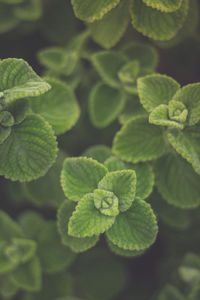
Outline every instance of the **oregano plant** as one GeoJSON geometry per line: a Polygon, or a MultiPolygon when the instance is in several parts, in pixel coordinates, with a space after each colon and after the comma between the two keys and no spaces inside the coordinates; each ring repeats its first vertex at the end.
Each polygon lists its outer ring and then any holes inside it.
{"type": "Polygon", "coordinates": [[[199,12],[200,3],[196,0],[0,0],[0,209],[0,299],[16,300],[200,300],[200,252],[199,248],[200,180],[200,110],[199,48],[200,38],[199,12]]]}

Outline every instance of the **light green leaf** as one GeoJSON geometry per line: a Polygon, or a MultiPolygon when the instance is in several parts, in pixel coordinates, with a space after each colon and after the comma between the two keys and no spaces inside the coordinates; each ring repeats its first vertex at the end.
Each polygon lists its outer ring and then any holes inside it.
{"type": "Polygon", "coordinates": [[[180,8],[181,4],[182,4],[182,0],[150,0],[143,0],[143,1],[146,5],[161,11],[166,12],[172,12],[180,8]]]}
{"type": "Polygon", "coordinates": [[[122,159],[129,162],[138,162],[151,160],[159,157],[163,155],[165,151],[165,145],[163,137],[163,132],[161,128],[154,125],[149,124],[145,117],[138,116],[132,119],[125,123],[121,129],[116,133],[113,144],[113,152],[122,159]]]}
{"type": "Polygon", "coordinates": [[[137,60],[139,63],[141,68],[153,70],[157,66],[158,62],[158,54],[154,47],[151,46],[151,45],[139,43],[131,43],[129,44],[123,48],[122,48],[121,52],[130,60],[137,60]]]}
{"type": "Polygon", "coordinates": [[[200,151],[199,142],[200,132],[200,128],[196,126],[194,129],[194,127],[190,128],[186,128],[183,132],[173,130],[175,131],[168,132],[167,136],[170,143],[177,152],[190,163],[191,163],[195,171],[199,174],[200,174],[200,151]]]}
{"type": "Polygon", "coordinates": [[[82,155],[88,157],[90,157],[96,160],[101,163],[104,163],[105,160],[109,158],[112,154],[111,150],[108,146],[102,145],[96,145],[88,148],[84,151],[82,155]]]}
{"type": "Polygon", "coordinates": [[[20,237],[18,238],[23,237],[23,233],[22,230],[17,223],[10,218],[4,211],[0,210],[0,241],[5,241],[3,240],[10,242],[11,239],[13,238],[20,237]]]}
{"type": "Polygon", "coordinates": [[[71,0],[76,17],[84,21],[91,22],[95,21],[100,19],[113,8],[116,7],[120,0],[85,0],[83,4],[83,1],[81,0],[71,0]]]}
{"type": "Polygon", "coordinates": [[[186,107],[188,110],[188,121],[189,125],[193,125],[199,122],[200,118],[200,83],[196,83],[192,84],[189,84],[180,89],[175,95],[174,94],[173,100],[178,101],[184,103],[186,107]]]}
{"type": "Polygon", "coordinates": [[[169,102],[180,87],[180,85],[172,78],[168,76],[164,75],[156,74],[152,74],[138,79],[138,92],[140,100],[141,103],[148,112],[150,112],[155,108],[161,104],[168,104],[168,101],[169,102]]]}
{"type": "Polygon", "coordinates": [[[175,36],[175,35],[180,29],[183,25],[185,19],[187,15],[188,7],[188,0],[183,0],[181,4],[180,8],[173,12],[169,13],[163,12],[148,6],[141,0],[131,0],[131,7],[130,11],[133,25],[136,29],[138,31],[144,35],[157,40],[168,40],[175,36]]]}
{"type": "Polygon", "coordinates": [[[118,255],[126,257],[136,257],[143,254],[144,251],[142,250],[126,250],[115,245],[109,240],[107,238],[107,242],[109,247],[112,252],[118,255]]]}
{"type": "Polygon", "coordinates": [[[89,100],[89,106],[90,118],[94,126],[99,128],[103,128],[107,126],[116,119],[119,114],[122,110],[124,106],[126,98],[126,96],[124,92],[123,91],[114,89],[110,87],[103,83],[99,82],[94,87],[91,92],[89,100]]]}
{"type": "Polygon", "coordinates": [[[1,158],[0,163],[0,173],[11,180],[28,181],[32,180],[44,175],[55,161],[56,157],[57,148],[57,144],[51,128],[47,122],[43,120],[40,116],[32,114],[32,115],[27,116],[23,122],[16,126],[12,127],[12,131],[10,135],[4,143],[0,147],[0,154],[1,158]]]}
{"type": "Polygon", "coordinates": [[[34,113],[40,114],[52,127],[56,134],[60,134],[65,132],[69,130],[74,126],[78,119],[80,114],[80,110],[74,92],[63,82],[57,79],[47,78],[46,80],[52,87],[50,91],[31,100],[31,107],[34,113]]]}
{"type": "Polygon", "coordinates": [[[69,221],[68,230],[69,235],[71,235],[77,237],[88,237],[102,233],[112,226],[115,220],[115,217],[111,216],[106,216],[102,214],[98,211],[94,205],[94,196],[92,193],[88,193],[90,194],[87,194],[79,201],[73,214],[69,221]]]}
{"type": "Polygon", "coordinates": [[[10,127],[14,125],[14,119],[11,113],[7,111],[1,111],[0,114],[0,125],[4,127],[10,127]]]}
{"type": "Polygon", "coordinates": [[[40,290],[41,286],[41,280],[42,282],[41,273],[41,267],[39,261],[39,259],[35,256],[32,260],[24,264],[20,265],[17,269],[18,270],[13,271],[11,275],[11,278],[14,284],[20,288],[21,288],[27,291],[36,291],[40,290]]]}
{"type": "Polygon", "coordinates": [[[114,46],[121,38],[126,30],[127,27],[129,22],[130,16],[129,18],[128,5],[129,3],[126,1],[120,1],[119,5],[106,14],[101,20],[89,24],[89,26],[93,40],[105,48],[110,48],[114,46]]]}
{"type": "Polygon", "coordinates": [[[7,128],[3,127],[0,126],[0,145],[3,144],[10,135],[11,133],[11,127],[5,127],[7,128]]]}
{"type": "Polygon", "coordinates": [[[180,292],[177,288],[171,285],[166,285],[161,292],[158,297],[158,300],[185,300],[185,298],[180,292]]]}
{"type": "Polygon", "coordinates": [[[140,69],[140,65],[138,61],[136,60],[132,60],[128,62],[119,70],[118,75],[119,78],[121,82],[125,85],[127,84],[132,85],[135,83],[137,77],[138,77],[140,69]]]}
{"type": "Polygon", "coordinates": [[[118,158],[114,156],[110,156],[104,163],[104,164],[108,170],[110,172],[122,170],[127,169],[127,165],[121,160],[118,158]]]}
{"type": "Polygon", "coordinates": [[[181,102],[173,100],[172,99],[169,103],[168,107],[169,109],[169,116],[171,120],[174,120],[178,122],[186,122],[188,114],[188,111],[185,105],[181,102]]]}
{"type": "Polygon", "coordinates": [[[119,209],[122,213],[123,212],[127,210],[131,207],[133,200],[134,202],[136,187],[136,176],[135,171],[131,170],[122,170],[120,171],[110,172],[106,174],[106,176],[100,181],[98,185],[98,189],[109,191],[114,193],[115,196],[117,196],[119,203],[119,209]]]}
{"type": "Polygon", "coordinates": [[[85,195],[92,192],[96,189],[99,182],[107,173],[107,169],[101,164],[91,158],[81,157],[77,158],[67,158],[64,163],[63,169],[61,175],[61,184],[64,192],[67,197],[72,200],[78,201],[85,195]]]}
{"type": "Polygon", "coordinates": [[[57,230],[56,223],[57,222],[51,221],[47,221],[41,229],[38,236],[37,241],[38,239],[38,251],[37,253],[40,260],[41,265],[43,272],[48,273],[50,274],[59,272],[65,269],[70,266],[73,262],[75,258],[75,254],[68,248],[61,244],[60,237],[57,230]]]}
{"type": "Polygon", "coordinates": [[[61,187],[60,182],[60,174],[65,156],[64,153],[60,152],[59,151],[58,156],[56,161],[54,164],[47,173],[46,175],[36,180],[27,183],[23,183],[22,188],[22,190],[26,198],[30,200],[35,204],[39,206],[50,206],[57,207],[65,200],[65,196],[61,187]]]}
{"type": "Polygon", "coordinates": [[[6,102],[12,101],[19,98],[31,97],[40,95],[46,92],[50,89],[50,85],[41,79],[26,62],[22,59],[8,58],[0,61],[0,91],[3,92],[6,102]]]}
{"type": "Polygon", "coordinates": [[[94,236],[96,235],[90,237],[80,238],[73,237],[68,234],[68,226],[69,220],[72,215],[72,214],[75,209],[75,203],[71,201],[67,200],[63,202],[58,210],[57,216],[57,220],[58,230],[61,236],[62,243],[72,249],[72,251],[77,252],[77,253],[85,251],[92,247],[96,244],[98,240],[98,236],[94,236]]]}
{"type": "Polygon", "coordinates": [[[155,241],[158,230],[157,221],[156,223],[156,218],[150,205],[144,201],[136,198],[133,203],[130,209],[116,217],[114,225],[106,232],[108,239],[115,245],[123,249],[128,250],[142,250],[147,248],[151,246],[155,241]]]}
{"type": "Polygon", "coordinates": [[[98,189],[97,188],[94,192],[94,204],[97,209],[104,215],[109,216],[117,216],[119,213],[118,207],[119,203],[119,201],[115,194],[109,191],[98,189]]]}
{"type": "Polygon", "coordinates": [[[189,253],[185,255],[182,265],[179,267],[178,272],[182,280],[186,282],[187,283],[194,285],[194,283],[200,280],[200,259],[198,255],[191,253],[189,253]]]}
{"type": "Polygon", "coordinates": [[[6,107],[7,110],[13,115],[15,124],[19,124],[26,118],[30,111],[29,108],[30,108],[29,103],[26,99],[18,99],[10,103],[6,107]]]}
{"type": "Polygon", "coordinates": [[[163,126],[165,126],[173,128],[183,129],[184,127],[184,125],[179,123],[179,122],[172,120],[169,119],[169,115],[168,106],[164,104],[162,104],[153,109],[154,110],[150,113],[149,118],[149,123],[156,125],[163,126]]]}
{"type": "Polygon", "coordinates": [[[102,51],[96,53],[92,55],[91,59],[94,66],[96,70],[104,82],[111,87],[119,89],[121,83],[118,77],[118,72],[123,66],[127,61],[127,58],[122,53],[111,51],[102,51]]]}
{"type": "MultiPolygon", "coordinates": [[[[7,243],[5,241],[1,241],[0,244],[0,275],[2,274],[4,277],[6,272],[7,273],[8,273],[14,269],[15,269],[18,263],[19,262],[15,260],[8,256],[6,252],[7,243]]],[[[0,282],[0,286],[1,288],[1,284],[0,282]]],[[[1,276],[0,278],[1,280],[1,276]]]]}
{"type": "Polygon", "coordinates": [[[164,157],[157,161],[155,167],[156,181],[156,185],[159,192],[162,196],[168,203],[181,208],[192,208],[196,207],[200,205],[200,188],[199,184],[200,176],[194,172],[193,168],[183,159],[177,155],[170,154],[164,157]]]}

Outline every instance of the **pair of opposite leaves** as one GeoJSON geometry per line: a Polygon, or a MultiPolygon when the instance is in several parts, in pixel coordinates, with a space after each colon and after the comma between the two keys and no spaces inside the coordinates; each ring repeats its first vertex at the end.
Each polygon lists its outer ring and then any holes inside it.
{"type": "Polygon", "coordinates": [[[76,122],[79,116],[79,108],[74,93],[66,84],[61,81],[49,78],[46,82],[39,77],[26,62],[21,59],[8,58],[0,61],[0,157],[0,174],[12,180],[29,181],[44,175],[55,161],[57,152],[57,142],[54,133],[59,134],[69,130],[76,122]]]}
{"type": "MultiPolygon", "coordinates": [[[[115,157],[105,161],[104,165],[91,158],[80,157],[78,158],[68,158],[65,160],[61,176],[61,183],[65,194],[71,201],[68,200],[62,204],[58,212],[58,226],[63,242],[76,249],[77,243],[83,243],[83,251],[92,246],[97,242],[99,234],[106,232],[109,244],[115,248],[125,252],[130,251],[130,255],[136,254],[149,247],[155,240],[157,232],[157,224],[155,216],[149,204],[142,200],[148,196],[152,189],[152,171],[149,171],[148,166],[141,166],[142,172],[147,173],[147,181],[144,185],[143,189],[137,191],[136,186],[136,180],[135,167],[127,166],[115,157]],[[76,208],[73,201],[78,201],[76,208]]],[[[138,188],[144,179],[142,175],[138,183],[138,188]]]]}
{"type": "Polygon", "coordinates": [[[200,84],[198,83],[188,85],[182,88],[174,79],[164,75],[154,74],[138,79],[138,90],[140,101],[146,112],[150,113],[148,123],[148,117],[147,113],[139,114],[124,124],[122,128],[116,135],[114,139],[113,150],[115,154],[125,161],[134,162],[146,161],[160,158],[161,156],[165,156],[155,163],[155,172],[157,175],[157,184],[159,191],[166,200],[170,203],[180,207],[187,208],[198,206],[200,202],[198,180],[199,182],[200,166],[199,139],[200,101],[200,84]],[[178,152],[184,159],[177,155],[178,152]]]}

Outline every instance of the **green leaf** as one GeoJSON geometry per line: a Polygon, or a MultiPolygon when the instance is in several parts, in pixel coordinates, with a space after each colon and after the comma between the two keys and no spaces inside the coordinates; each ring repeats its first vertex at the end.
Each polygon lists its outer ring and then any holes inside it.
{"type": "Polygon", "coordinates": [[[200,128],[198,127],[188,128],[183,131],[184,132],[177,131],[173,131],[169,132],[167,136],[170,143],[177,152],[190,163],[191,163],[195,171],[199,174],[200,174],[200,153],[199,146],[200,128]]]}
{"type": "Polygon", "coordinates": [[[118,75],[118,76],[120,80],[124,85],[128,84],[132,84],[133,85],[135,83],[136,79],[138,76],[140,69],[140,65],[138,61],[136,60],[132,60],[128,62],[119,70],[118,75]]]}
{"type": "Polygon", "coordinates": [[[174,95],[173,100],[178,101],[184,103],[186,107],[188,110],[188,121],[189,125],[194,125],[199,122],[200,118],[200,83],[196,83],[192,84],[189,84],[178,90],[176,94],[174,95]]]}
{"type": "Polygon", "coordinates": [[[83,4],[82,0],[71,0],[76,17],[84,21],[91,22],[95,21],[100,19],[113,8],[116,7],[120,0],[85,0],[83,4]]]}
{"type": "Polygon", "coordinates": [[[138,79],[138,92],[141,104],[142,104],[145,109],[149,112],[150,112],[155,108],[161,104],[168,104],[168,101],[169,102],[180,87],[180,86],[175,80],[168,76],[164,75],[156,74],[152,74],[138,79]]]}
{"type": "Polygon", "coordinates": [[[98,185],[98,189],[113,192],[115,196],[117,196],[119,203],[119,209],[122,213],[123,212],[127,210],[131,207],[133,200],[134,202],[136,187],[136,176],[135,171],[131,170],[121,170],[123,171],[119,171],[111,172],[107,173],[105,177],[100,181],[98,185]]]}
{"type": "Polygon", "coordinates": [[[0,125],[4,127],[10,127],[14,125],[14,119],[11,113],[7,111],[3,111],[1,112],[0,113],[0,125]]]}
{"type": "Polygon", "coordinates": [[[108,146],[102,145],[96,145],[88,148],[84,151],[82,155],[88,157],[90,157],[96,160],[101,163],[104,163],[105,160],[109,158],[112,154],[111,150],[108,146]]]}
{"type": "Polygon", "coordinates": [[[168,40],[175,36],[182,26],[187,15],[188,7],[188,0],[183,0],[181,4],[180,8],[173,12],[169,13],[163,12],[148,6],[144,2],[140,0],[131,0],[131,7],[130,11],[133,25],[135,29],[144,35],[157,40],[168,40]]]}
{"type": "Polygon", "coordinates": [[[18,288],[14,283],[13,285],[13,283],[9,275],[10,274],[4,274],[4,275],[0,277],[0,287],[1,295],[7,299],[8,298],[15,296],[16,292],[17,294],[18,288]]]}
{"type": "Polygon", "coordinates": [[[69,235],[71,235],[77,237],[86,237],[90,236],[97,235],[104,232],[113,225],[114,221],[115,221],[115,217],[111,216],[106,216],[102,214],[95,208],[94,203],[94,196],[92,193],[88,193],[90,194],[87,194],[79,201],[73,214],[69,221],[68,230],[69,235]]]}
{"type": "Polygon", "coordinates": [[[46,92],[50,89],[50,85],[41,79],[26,62],[22,59],[8,58],[0,61],[0,91],[4,93],[5,100],[8,102],[20,98],[31,97],[40,95],[46,92]]]}
{"type": "Polygon", "coordinates": [[[110,172],[122,170],[127,169],[127,165],[121,160],[118,158],[114,156],[110,156],[104,163],[104,164],[108,170],[110,172]]]}
{"type": "Polygon", "coordinates": [[[117,216],[119,213],[118,207],[119,201],[117,197],[116,197],[114,193],[107,191],[98,189],[94,191],[94,204],[97,209],[104,215],[109,216],[117,216]]]}
{"type": "Polygon", "coordinates": [[[142,250],[147,248],[151,246],[155,241],[158,230],[157,221],[156,223],[156,218],[150,205],[144,201],[136,198],[133,203],[130,209],[124,213],[121,214],[116,217],[114,225],[106,232],[108,239],[115,245],[123,249],[128,250],[142,250]]]}
{"type": "Polygon", "coordinates": [[[121,38],[126,30],[127,27],[130,19],[128,9],[128,2],[124,1],[120,1],[119,5],[106,14],[101,20],[89,24],[89,28],[91,32],[92,37],[94,40],[96,42],[105,48],[110,48],[114,46],[121,38]]]}
{"type": "Polygon", "coordinates": [[[18,99],[10,103],[6,107],[7,110],[13,115],[14,119],[15,125],[19,124],[26,118],[30,111],[29,108],[30,108],[29,103],[26,99],[18,99]]]}
{"type": "Polygon", "coordinates": [[[63,169],[61,175],[61,184],[64,192],[67,197],[72,200],[78,201],[85,195],[92,192],[96,189],[99,182],[105,175],[107,173],[107,169],[101,164],[91,158],[80,157],[78,158],[67,158],[64,163],[63,169]]]}
{"type": "Polygon", "coordinates": [[[5,127],[7,128],[3,127],[0,126],[0,145],[3,144],[10,135],[11,133],[11,127],[5,127]]]}
{"type": "Polygon", "coordinates": [[[114,89],[110,87],[103,83],[99,82],[94,87],[91,92],[89,100],[89,106],[90,118],[94,126],[99,128],[103,128],[107,126],[116,119],[119,114],[122,110],[124,106],[126,98],[126,96],[124,92],[123,91],[114,89]]]}
{"type": "Polygon", "coordinates": [[[166,12],[172,12],[180,8],[181,4],[182,4],[182,0],[150,0],[143,0],[143,1],[146,5],[161,11],[166,12]]]}
{"type": "Polygon", "coordinates": [[[6,255],[14,262],[21,263],[25,263],[29,261],[34,255],[36,251],[37,247],[37,245],[35,241],[26,239],[18,238],[14,238],[10,241],[12,242],[8,245],[7,246],[5,250],[6,255]]]}
{"type": "Polygon", "coordinates": [[[14,181],[16,180],[23,181],[29,181],[37,178],[44,175],[55,161],[56,157],[57,148],[57,144],[51,128],[47,122],[43,120],[40,116],[32,114],[26,117],[26,118],[23,122],[16,126],[12,127],[12,131],[10,135],[2,145],[0,145],[0,154],[1,158],[0,163],[0,174],[14,181]]]}
{"type": "Polygon", "coordinates": [[[68,267],[72,264],[75,258],[75,254],[68,248],[61,244],[60,237],[57,230],[56,223],[53,221],[47,221],[41,229],[39,233],[38,240],[38,254],[43,272],[48,273],[56,273],[67,268],[68,267]]]}
{"type": "Polygon", "coordinates": [[[69,130],[74,126],[78,119],[80,114],[80,110],[74,92],[63,82],[57,79],[47,78],[46,80],[52,87],[50,91],[31,100],[31,107],[34,113],[40,114],[52,127],[56,134],[60,134],[65,132],[69,130]]]}
{"type": "Polygon", "coordinates": [[[108,245],[111,251],[116,254],[121,256],[128,257],[136,257],[143,254],[144,251],[142,250],[126,250],[115,245],[109,240],[107,238],[108,245]]]}
{"type": "Polygon", "coordinates": [[[194,285],[194,283],[199,281],[200,279],[200,259],[198,255],[191,253],[189,253],[185,255],[185,256],[181,266],[179,267],[178,272],[182,280],[190,284],[194,285]]]}
{"type": "Polygon", "coordinates": [[[13,271],[11,275],[11,278],[14,284],[20,288],[21,288],[27,291],[36,291],[40,290],[41,286],[41,280],[42,282],[41,275],[41,269],[39,261],[39,259],[35,256],[32,260],[24,264],[20,265],[17,269],[18,270],[13,271]]]}
{"type": "Polygon", "coordinates": [[[1,210],[0,211],[0,241],[4,241],[4,240],[9,242],[12,238],[21,237],[23,237],[23,233],[22,230],[17,223],[10,218],[6,213],[1,210]]]}
{"type": "Polygon", "coordinates": [[[162,196],[168,203],[181,208],[192,208],[196,207],[200,205],[200,189],[199,184],[200,176],[194,172],[193,168],[183,159],[177,155],[170,154],[164,157],[157,161],[155,167],[156,181],[156,185],[159,192],[162,196]]]}
{"type": "Polygon", "coordinates": [[[171,285],[166,285],[161,292],[158,297],[158,300],[185,300],[185,298],[180,292],[177,288],[171,285]]]}
{"type": "MultiPolygon", "coordinates": [[[[2,273],[5,277],[5,275],[3,274],[8,273],[14,269],[15,269],[18,263],[19,262],[11,258],[6,252],[7,244],[5,241],[1,241],[0,244],[0,276],[2,273]]],[[[0,282],[0,286],[1,288],[1,284],[0,282]]]]}
{"type": "Polygon", "coordinates": [[[61,236],[62,243],[67,246],[71,248],[73,251],[78,253],[81,252],[85,251],[92,247],[96,244],[98,240],[98,236],[87,237],[83,238],[79,238],[73,237],[68,234],[68,226],[69,220],[75,208],[75,203],[71,201],[67,200],[66,201],[62,203],[62,204],[58,210],[57,216],[57,220],[58,230],[61,236]]]}
{"type": "Polygon", "coordinates": [[[45,225],[45,221],[44,220],[40,214],[35,212],[33,210],[31,211],[27,211],[22,214],[19,219],[19,223],[26,237],[30,239],[37,240],[39,233],[40,232],[42,227],[45,225]],[[34,227],[33,225],[34,223],[34,227]]]}
{"type": "Polygon", "coordinates": [[[137,60],[139,63],[141,68],[152,70],[154,70],[158,63],[158,54],[154,47],[151,46],[151,45],[139,43],[134,42],[129,44],[123,48],[122,48],[121,52],[130,60],[137,60]]]}
{"type": "Polygon", "coordinates": [[[24,1],[21,5],[16,7],[14,10],[14,15],[19,19],[25,21],[34,21],[40,18],[42,14],[42,4],[40,0],[30,0],[28,1],[24,1]]]}
{"type": "Polygon", "coordinates": [[[159,157],[163,155],[165,151],[165,145],[163,137],[163,133],[162,129],[154,125],[149,124],[145,117],[138,116],[132,119],[125,123],[121,129],[116,133],[113,144],[113,152],[122,159],[129,162],[138,162],[151,160],[159,157]]]}
{"type": "Polygon", "coordinates": [[[50,169],[45,176],[42,177],[38,179],[27,183],[23,183],[22,188],[25,197],[30,200],[35,204],[39,206],[50,206],[57,207],[65,200],[65,196],[61,187],[60,182],[60,174],[65,156],[64,153],[60,152],[59,151],[57,159],[55,163],[50,169]]]}
{"type": "Polygon", "coordinates": [[[173,100],[169,102],[169,116],[171,120],[174,120],[178,122],[186,122],[188,114],[188,111],[186,107],[183,103],[178,101],[173,100]]]}
{"type": "Polygon", "coordinates": [[[120,86],[120,82],[118,77],[118,73],[119,71],[127,61],[127,58],[122,53],[111,51],[103,51],[93,54],[91,58],[94,66],[94,67],[104,82],[111,87],[116,88],[118,89],[120,86]]]}
{"type": "Polygon", "coordinates": [[[163,126],[165,126],[173,128],[183,129],[184,127],[184,125],[179,123],[179,122],[172,120],[169,119],[169,115],[168,106],[164,104],[162,104],[153,109],[154,110],[150,113],[149,118],[149,123],[156,125],[163,126]]]}

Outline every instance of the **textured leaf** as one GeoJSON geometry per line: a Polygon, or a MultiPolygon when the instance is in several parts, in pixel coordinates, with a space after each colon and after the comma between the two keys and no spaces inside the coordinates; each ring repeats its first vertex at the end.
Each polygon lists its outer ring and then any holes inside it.
{"type": "Polygon", "coordinates": [[[129,21],[128,2],[124,1],[120,1],[119,5],[106,14],[101,20],[94,22],[89,25],[91,32],[93,40],[105,48],[110,48],[112,47],[120,40],[127,28],[129,21]]]}
{"type": "Polygon", "coordinates": [[[23,233],[21,229],[18,224],[9,217],[6,213],[1,210],[0,211],[0,241],[9,241],[13,238],[19,237],[23,237],[23,233]]]}
{"type": "Polygon", "coordinates": [[[149,123],[156,125],[163,126],[165,126],[173,128],[183,129],[184,125],[179,123],[179,122],[172,120],[169,119],[169,115],[168,106],[164,104],[162,104],[153,109],[154,110],[150,113],[149,118],[149,123]]]}
{"type": "Polygon", "coordinates": [[[5,127],[7,128],[3,127],[0,126],[0,145],[3,144],[10,135],[11,133],[11,127],[5,127]]]}
{"type": "Polygon", "coordinates": [[[172,100],[171,102],[170,100],[168,107],[169,105],[169,116],[171,120],[174,120],[178,122],[185,122],[187,120],[188,112],[188,111],[185,105],[181,102],[172,100]]]}
{"type": "Polygon", "coordinates": [[[118,207],[119,201],[115,194],[109,191],[98,189],[97,188],[94,192],[94,204],[97,209],[104,215],[109,216],[117,216],[119,213],[118,207]]]}
{"type": "Polygon", "coordinates": [[[32,114],[28,116],[23,122],[18,125],[13,127],[10,135],[7,139],[0,147],[0,154],[1,158],[0,163],[0,173],[11,180],[28,181],[35,179],[45,174],[50,167],[54,163],[56,156],[57,148],[57,144],[51,128],[40,116],[32,114]]]}
{"type": "Polygon", "coordinates": [[[27,199],[29,199],[35,204],[39,206],[50,206],[57,207],[65,200],[65,196],[61,187],[60,182],[60,173],[63,165],[64,157],[65,159],[64,153],[60,152],[55,163],[50,169],[45,176],[42,177],[36,180],[32,181],[28,183],[23,183],[22,188],[24,194],[27,199]]]}
{"type": "Polygon", "coordinates": [[[97,235],[104,232],[113,225],[114,221],[115,221],[115,217],[110,216],[106,216],[102,214],[95,208],[94,203],[94,194],[90,193],[86,195],[79,201],[73,214],[69,221],[68,230],[69,235],[71,235],[77,237],[86,237],[90,236],[97,235]]]}
{"type": "Polygon", "coordinates": [[[168,133],[168,139],[170,143],[177,152],[190,163],[191,163],[195,171],[199,174],[200,174],[200,150],[199,146],[200,128],[196,127],[197,128],[191,128],[186,129],[182,132],[178,131],[172,131],[168,133]]]}
{"type": "Polygon", "coordinates": [[[16,270],[12,272],[11,277],[14,284],[20,288],[21,288],[28,291],[38,291],[41,287],[41,269],[39,261],[37,257],[34,257],[32,260],[24,264],[19,266],[16,270]]]}
{"type": "Polygon", "coordinates": [[[76,17],[84,21],[93,22],[93,21],[101,19],[104,15],[117,5],[120,1],[121,0],[85,0],[83,4],[82,0],[71,0],[74,10],[76,17]]]}
{"type": "Polygon", "coordinates": [[[114,225],[106,232],[108,239],[115,245],[123,249],[128,250],[142,250],[151,246],[155,241],[158,229],[157,225],[156,218],[152,210],[150,205],[144,201],[136,198],[133,203],[130,209],[126,212],[121,214],[116,217],[114,225]]]}
{"type": "Polygon", "coordinates": [[[166,285],[161,292],[158,297],[158,300],[185,300],[185,297],[181,294],[177,288],[171,285],[166,285]]]}
{"type": "Polygon", "coordinates": [[[80,110],[75,95],[71,89],[63,82],[56,79],[45,79],[51,86],[51,90],[44,94],[34,98],[31,102],[31,107],[34,113],[40,114],[52,127],[56,134],[60,134],[65,132],[69,130],[73,126],[74,126],[78,119],[80,114],[80,110]]]}
{"type": "Polygon", "coordinates": [[[101,164],[94,160],[90,158],[82,157],[77,158],[67,158],[64,163],[63,169],[61,175],[61,184],[64,192],[67,197],[72,200],[78,201],[85,195],[92,192],[96,189],[99,182],[105,175],[107,173],[107,169],[101,164]]]}
{"type": "Polygon", "coordinates": [[[92,90],[90,96],[89,103],[89,107],[90,117],[93,124],[95,126],[99,128],[103,128],[107,126],[116,119],[116,118],[122,110],[124,106],[126,98],[125,93],[122,92],[124,91],[114,89],[110,87],[103,83],[99,82],[92,90]]]}
{"type": "Polygon", "coordinates": [[[112,243],[109,239],[108,241],[107,239],[108,245],[111,251],[118,255],[126,257],[136,257],[143,254],[144,251],[142,250],[126,250],[122,248],[120,248],[112,243]]]}
{"type": "Polygon", "coordinates": [[[142,1],[138,0],[132,0],[131,3],[131,11],[130,9],[132,20],[133,25],[136,29],[136,30],[145,35],[156,40],[168,40],[175,36],[175,34],[179,31],[182,26],[187,15],[188,5],[188,0],[183,0],[181,4],[180,8],[173,12],[169,13],[163,12],[148,6],[142,1]]]}
{"type": "Polygon", "coordinates": [[[159,191],[162,196],[168,203],[181,208],[191,208],[196,207],[200,205],[200,189],[199,185],[200,175],[196,174],[190,164],[189,164],[179,156],[171,154],[167,155],[169,156],[164,157],[157,161],[155,167],[156,181],[156,185],[159,191]]]}
{"type": "Polygon", "coordinates": [[[182,0],[150,0],[143,0],[143,2],[147,5],[151,7],[159,10],[165,12],[172,12],[180,8],[181,4],[182,4],[182,0]]]}
{"type": "Polygon", "coordinates": [[[152,45],[137,43],[130,43],[130,44],[124,47],[121,51],[129,60],[137,60],[139,63],[141,68],[149,69],[152,70],[157,66],[158,62],[158,56],[157,52],[154,47],[150,46],[152,45]]]}
{"type": "Polygon", "coordinates": [[[190,84],[185,86],[182,88],[174,95],[173,100],[183,102],[188,110],[188,121],[189,125],[193,125],[199,122],[200,118],[200,83],[193,83],[195,84],[190,84]]]}
{"type": "Polygon", "coordinates": [[[71,265],[75,258],[75,254],[68,248],[61,244],[59,235],[57,231],[56,223],[53,221],[49,221],[42,227],[39,233],[38,240],[38,254],[43,272],[48,273],[55,273],[61,271],[65,269],[71,265]]]}
{"type": "Polygon", "coordinates": [[[107,146],[103,145],[96,145],[88,148],[84,151],[82,155],[88,157],[90,157],[96,160],[101,163],[105,163],[103,162],[112,155],[111,149],[107,146]]]}
{"type": "Polygon", "coordinates": [[[199,281],[200,277],[200,259],[198,255],[191,253],[189,253],[185,255],[182,265],[179,267],[178,271],[180,276],[182,280],[188,283],[193,285],[195,282],[199,281]]]}
{"type": "Polygon", "coordinates": [[[136,60],[132,60],[128,62],[119,70],[118,75],[118,76],[120,80],[124,85],[129,84],[133,85],[135,82],[137,77],[138,77],[140,69],[140,65],[138,61],[136,60]]]}
{"type": "Polygon", "coordinates": [[[175,80],[168,76],[164,75],[156,74],[152,74],[138,79],[138,92],[140,100],[141,103],[148,112],[150,112],[155,108],[161,104],[168,104],[168,102],[173,99],[172,98],[176,92],[180,87],[180,86],[175,80]]]}
{"type": "Polygon", "coordinates": [[[113,192],[115,196],[117,196],[119,203],[119,209],[122,213],[123,212],[127,210],[131,207],[133,200],[134,202],[136,187],[136,175],[134,171],[132,170],[124,170],[120,171],[110,172],[99,182],[98,187],[98,189],[100,189],[108,191],[113,192]]]}
{"type": "Polygon", "coordinates": [[[144,117],[139,117],[132,118],[132,119],[125,123],[123,127],[117,133],[115,136],[113,146],[113,152],[122,159],[129,162],[135,162],[146,161],[154,159],[159,157],[163,155],[165,150],[165,146],[164,142],[162,129],[154,125],[150,125],[144,117]]]}
{"type": "Polygon", "coordinates": [[[11,113],[7,111],[3,111],[1,112],[0,113],[0,125],[4,127],[10,127],[14,125],[14,119],[11,113]]]}
{"type": "Polygon", "coordinates": [[[20,124],[26,117],[29,113],[29,102],[25,99],[18,99],[10,103],[9,104],[6,108],[13,116],[14,118],[15,125],[18,124],[20,124]]]}
{"type": "Polygon", "coordinates": [[[68,226],[69,220],[75,208],[75,203],[71,201],[67,200],[66,201],[62,203],[62,204],[58,210],[57,217],[58,230],[61,236],[61,239],[63,244],[68,246],[75,252],[82,252],[87,250],[92,247],[96,244],[98,240],[98,236],[94,236],[96,235],[90,237],[80,238],[73,237],[68,234],[68,226]]]}
{"type": "Polygon", "coordinates": [[[120,86],[120,81],[118,77],[118,72],[123,66],[127,61],[127,59],[122,53],[111,51],[102,51],[96,53],[92,55],[91,59],[94,66],[103,81],[111,87],[115,88],[119,88],[120,86]]]}
{"type": "Polygon", "coordinates": [[[108,170],[110,172],[122,170],[127,169],[127,165],[121,160],[118,158],[114,156],[110,156],[104,163],[104,164],[108,170]]]}
{"type": "Polygon", "coordinates": [[[28,64],[22,59],[8,58],[0,61],[0,91],[4,93],[5,100],[8,102],[15,99],[28,97],[37,96],[46,92],[50,89],[50,85],[44,81],[38,76],[36,74],[28,64]]]}

